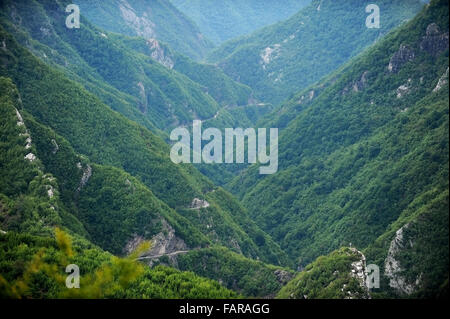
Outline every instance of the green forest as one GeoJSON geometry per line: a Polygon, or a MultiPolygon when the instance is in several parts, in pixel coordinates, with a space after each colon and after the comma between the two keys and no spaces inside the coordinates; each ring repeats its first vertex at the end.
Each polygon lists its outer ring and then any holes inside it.
{"type": "Polygon", "coordinates": [[[448,298],[449,262],[449,5],[446,0],[415,0],[377,1],[381,14],[381,28],[368,28],[365,23],[369,1],[320,0],[292,1],[225,1],[179,0],[75,1],[81,12],[80,28],[66,27],[68,0],[0,1],[0,299],[17,299],[323,299],[448,298]],[[199,119],[205,128],[278,128],[278,172],[267,176],[259,173],[260,164],[177,164],[171,161],[171,131],[178,127],[191,129],[192,122],[199,119]],[[67,289],[68,265],[79,267],[79,289],[67,289]],[[369,284],[369,269],[380,269],[376,287],[369,284]]]}

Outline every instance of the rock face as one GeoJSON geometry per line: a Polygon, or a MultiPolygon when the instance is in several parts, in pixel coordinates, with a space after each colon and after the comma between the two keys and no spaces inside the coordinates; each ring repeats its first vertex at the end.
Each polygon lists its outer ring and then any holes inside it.
{"type": "Polygon", "coordinates": [[[92,170],[91,166],[87,164],[85,168],[84,169],[82,168],[82,164],[78,162],[77,167],[80,169],[83,169],[83,173],[82,177],[81,178],[79,186],[77,190],[79,192],[86,184],[92,175],[92,170]]]}
{"type": "Polygon", "coordinates": [[[284,285],[292,279],[294,275],[291,273],[281,269],[278,269],[274,271],[275,276],[276,275],[278,282],[284,285]]]}
{"type": "Polygon", "coordinates": [[[142,82],[138,82],[137,84],[139,91],[140,98],[139,105],[138,104],[139,109],[142,113],[146,114],[148,110],[148,102],[147,95],[145,89],[145,88],[142,82]]]}
{"type": "Polygon", "coordinates": [[[405,278],[402,274],[402,270],[400,262],[397,258],[397,254],[402,250],[409,248],[413,246],[413,242],[406,242],[404,239],[404,231],[408,228],[409,224],[406,224],[397,231],[395,236],[390,245],[387,257],[385,261],[385,271],[384,269],[385,276],[389,278],[389,285],[400,294],[404,294],[408,295],[414,292],[417,288],[420,283],[420,278],[417,278],[414,283],[408,283],[405,278]]]}
{"type": "Polygon", "coordinates": [[[150,19],[149,20],[145,11],[142,17],[138,16],[135,11],[130,4],[126,0],[122,0],[119,6],[122,16],[124,20],[127,24],[130,27],[135,31],[137,35],[147,39],[156,37],[155,30],[154,32],[155,25],[150,19]]]}
{"type": "MultiPolygon", "coordinates": [[[[180,253],[185,253],[189,251],[189,248],[183,240],[176,236],[175,231],[167,222],[166,220],[162,219],[162,231],[153,237],[151,240],[152,245],[150,249],[142,254],[139,258],[140,260],[144,260],[150,265],[152,265],[154,260],[164,256],[168,256],[172,263],[176,266],[176,255],[180,253]]],[[[126,245],[124,249],[127,254],[128,254],[135,250],[145,239],[141,236],[135,235],[126,245]]]]}
{"type": "Polygon", "coordinates": [[[397,98],[401,98],[406,95],[411,91],[411,85],[412,79],[408,79],[408,81],[407,83],[402,85],[398,87],[396,91],[397,95],[396,96],[397,98]]]}
{"type": "Polygon", "coordinates": [[[156,39],[147,39],[147,44],[151,52],[151,57],[156,61],[164,66],[169,69],[171,69],[174,67],[174,63],[172,59],[167,55],[156,39]]]}
{"type": "Polygon", "coordinates": [[[260,63],[261,64],[263,69],[265,70],[267,65],[275,58],[277,57],[280,49],[280,44],[275,44],[275,45],[267,47],[260,53],[261,60],[260,63]]]}
{"type": "Polygon", "coordinates": [[[437,92],[438,91],[444,86],[448,83],[449,71],[449,69],[448,66],[446,72],[442,75],[438,82],[436,86],[433,90],[433,92],[437,92]]]}
{"type": "Polygon", "coordinates": [[[449,33],[441,32],[437,24],[436,23],[432,23],[427,27],[426,34],[422,39],[420,44],[420,48],[425,51],[434,56],[436,56],[440,53],[446,50],[449,46],[449,33]]]}
{"type": "MultiPolygon", "coordinates": [[[[354,254],[358,255],[360,259],[356,261],[351,264],[351,272],[350,274],[352,277],[357,279],[364,292],[363,295],[358,295],[357,298],[368,299],[370,298],[369,290],[367,286],[366,265],[366,258],[362,252],[357,250],[356,248],[350,248],[354,254]]],[[[346,298],[351,299],[354,297],[351,293],[350,291],[347,293],[350,293],[348,297],[346,298]]]]}
{"type": "Polygon", "coordinates": [[[415,54],[413,50],[406,46],[407,45],[402,44],[399,49],[391,58],[388,67],[389,72],[393,73],[397,73],[401,68],[402,66],[408,62],[413,61],[415,57],[415,54]]]}
{"type": "Polygon", "coordinates": [[[210,205],[206,200],[202,200],[197,198],[194,198],[190,206],[191,209],[197,209],[206,208],[210,206],[210,205]]]}

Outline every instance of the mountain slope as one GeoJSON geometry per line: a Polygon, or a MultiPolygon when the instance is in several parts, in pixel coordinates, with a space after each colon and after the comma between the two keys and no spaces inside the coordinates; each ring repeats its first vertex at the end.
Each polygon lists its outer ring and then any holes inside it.
{"type": "Polygon", "coordinates": [[[169,147],[160,139],[144,128],[126,119],[106,106],[76,83],[66,79],[62,73],[52,70],[16,43],[12,37],[2,31],[1,38],[5,45],[0,53],[4,63],[0,67],[0,74],[10,76],[17,85],[24,104],[24,109],[42,124],[46,125],[69,142],[76,152],[86,156],[94,163],[113,166],[124,170],[138,179],[169,207],[180,212],[196,224],[196,228],[211,239],[249,257],[262,259],[275,264],[288,264],[286,256],[274,242],[251,221],[245,210],[233,197],[214,185],[200,174],[190,165],[176,165],[171,162],[169,156],[169,147]],[[206,200],[210,205],[202,210],[201,218],[190,208],[195,199],[206,200]],[[258,245],[255,240],[261,236],[265,239],[263,245],[258,245]],[[214,226],[208,227],[212,221],[214,226]]]}
{"type": "Polygon", "coordinates": [[[138,36],[148,39],[157,39],[167,43],[175,50],[187,56],[196,60],[202,59],[209,50],[213,48],[213,44],[206,38],[201,33],[196,25],[172,5],[170,1],[158,0],[116,0],[105,3],[104,1],[78,0],[74,2],[79,5],[81,14],[88,18],[89,20],[103,29],[132,36],[138,36]]]}
{"type": "Polygon", "coordinates": [[[278,104],[300,90],[315,82],[359,53],[406,19],[412,18],[422,7],[422,3],[418,0],[386,1],[377,1],[381,14],[381,24],[379,29],[368,29],[365,24],[366,18],[369,14],[365,12],[365,7],[372,2],[355,0],[347,1],[314,0],[309,5],[287,20],[259,30],[252,34],[225,43],[210,54],[207,60],[217,64],[232,78],[253,88],[255,93],[255,97],[263,101],[278,104]]]}
{"type": "Polygon", "coordinates": [[[261,1],[249,0],[244,1],[234,0],[226,0],[213,2],[202,0],[172,0],[173,4],[195,22],[203,33],[217,45],[227,40],[250,33],[255,30],[264,26],[272,24],[289,17],[308,4],[310,0],[293,1],[293,0],[276,1],[270,0],[261,1]]]}
{"type": "Polygon", "coordinates": [[[0,77],[0,128],[2,139],[0,146],[0,294],[1,298],[60,298],[64,297],[91,298],[119,297],[140,298],[146,297],[161,298],[227,298],[236,296],[236,294],[223,288],[216,282],[164,267],[159,267],[154,269],[146,268],[134,261],[135,255],[120,260],[84,239],[89,236],[77,218],[70,214],[63,201],[64,196],[60,191],[57,179],[46,171],[44,165],[36,155],[37,151],[35,144],[37,137],[28,128],[29,121],[23,118],[20,97],[17,90],[10,79],[0,77]],[[63,271],[68,264],[77,264],[81,270],[81,289],[71,290],[66,289],[65,280],[67,274],[63,271]],[[59,228],[63,227],[72,234],[69,236],[59,228]],[[161,280],[161,276],[170,279],[170,284],[161,280]],[[183,285],[184,289],[179,289],[179,285],[183,285]]]}
{"type": "MultiPolygon", "coordinates": [[[[394,32],[341,69],[308,89],[301,92],[275,112],[267,125],[285,127],[280,136],[279,172],[271,176],[261,177],[254,166],[228,186],[238,194],[254,219],[266,231],[303,267],[317,257],[351,243],[361,250],[369,246],[388,230],[389,225],[399,219],[413,202],[421,203],[413,209],[418,212],[448,190],[448,3],[444,1],[433,1],[412,21],[394,32]]],[[[437,216],[446,216],[445,201],[441,203],[437,216]]],[[[448,263],[448,253],[439,262],[440,266],[448,263]]],[[[436,224],[436,236],[445,237],[445,232],[439,232],[436,224]]]]}

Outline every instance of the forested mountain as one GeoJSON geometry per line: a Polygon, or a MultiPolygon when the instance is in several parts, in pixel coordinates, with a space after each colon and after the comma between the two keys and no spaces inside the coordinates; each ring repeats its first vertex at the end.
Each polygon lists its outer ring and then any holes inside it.
{"type": "Polygon", "coordinates": [[[97,28],[83,18],[79,29],[66,29],[64,22],[67,14],[63,5],[53,6],[52,2],[25,1],[27,2],[2,1],[0,22],[6,30],[14,34],[18,41],[29,49],[44,62],[65,72],[67,76],[82,84],[85,88],[99,97],[107,104],[130,119],[143,125],[155,132],[172,128],[179,125],[188,125],[194,119],[206,119],[213,118],[221,108],[238,105],[247,105],[251,100],[251,89],[233,81],[216,67],[198,64],[179,54],[173,52],[157,40],[145,40],[141,38],[129,38],[108,33],[97,28]]]}
{"type": "Polygon", "coordinates": [[[286,19],[311,2],[311,0],[285,0],[281,1],[271,0],[260,1],[256,0],[222,0],[218,1],[204,0],[170,0],[174,5],[194,21],[198,26],[203,34],[210,39],[217,45],[227,40],[250,33],[257,29],[277,22],[281,20],[286,19]]]}
{"type": "Polygon", "coordinates": [[[110,1],[92,0],[78,0],[73,2],[80,6],[81,14],[93,23],[103,29],[132,36],[138,36],[148,39],[156,39],[168,43],[171,47],[187,56],[196,60],[202,59],[213,46],[212,42],[202,34],[195,23],[194,23],[167,0],[114,0],[110,1]]]}
{"type": "Polygon", "coordinates": [[[365,10],[366,6],[373,2],[356,0],[313,0],[309,5],[290,18],[286,20],[259,30],[252,34],[228,41],[212,52],[208,57],[208,61],[218,64],[230,77],[253,88],[258,99],[276,104],[281,102],[300,90],[317,81],[359,53],[385,35],[392,29],[408,19],[412,18],[423,6],[420,0],[400,0],[396,1],[384,0],[376,2],[381,11],[380,22],[380,28],[367,28],[365,24],[368,14],[365,10]]]}
{"type": "MultiPolygon", "coordinates": [[[[173,164],[169,158],[169,147],[158,137],[145,128],[114,112],[97,97],[66,77],[67,73],[52,69],[23,47],[18,44],[12,35],[1,29],[0,74],[8,91],[13,84],[17,85],[16,104],[8,109],[9,117],[2,117],[2,128],[14,115],[25,129],[18,137],[25,146],[20,150],[9,143],[4,144],[2,159],[2,231],[7,232],[6,243],[14,257],[20,241],[8,242],[17,232],[47,237],[52,235],[51,227],[60,226],[112,253],[119,255],[130,253],[141,241],[153,239],[154,247],[141,253],[143,260],[154,261],[166,254],[187,254],[195,252],[190,259],[208,260],[208,255],[199,248],[215,246],[229,249],[245,256],[276,264],[290,264],[284,252],[250,220],[245,210],[230,194],[215,186],[192,167],[173,164]],[[52,175],[37,184],[13,177],[29,162],[43,166],[42,171],[52,175]],[[58,196],[58,205],[44,207],[32,196],[24,208],[22,200],[15,201],[26,193],[28,183],[44,197],[58,196]],[[36,220],[47,230],[43,232],[36,226],[36,233],[32,226],[36,220]],[[10,149],[24,154],[9,158],[10,149]]],[[[257,277],[247,277],[246,282],[230,288],[246,292],[256,286],[257,277]]],[[[239,267],[247,272],[257,266],[244,258],[239,267]]],[[[273,286],[264,291],[252,289],[251,294],[274,294],[278,286],[273,286]]],[[[7,273],[8,281],[20,275],[20,271],[12,275],[9,263],[1,273],[7,273]]],[[[279,268],[258,263],[258,267],[266,267],[272,273],[279,268]]],[[[51,4],[47,3],[48,13],[53,13],[51,4]]]]}
{"type": "Polygon", "coordinates": [[[379,1],[381,28],[370,29],[365,26],[367,2],[322,0],[274,2],[236,1],[209,2],[173,0],[194,21],[203,21],[200,30],[219,42],[240,32],[243,36],[226,42],[209,56],[210,65],[200,61],[212,47],[194,24],[168,1],[151,0],[77,1],[81,8],[81,28],[66,27],[68,0],[2,0],[0,10],[0,297],[15,298],[394,298],[440,298],[448,296],[449,242],[449,3],[444,0],[432,0],[428,5],[420,0],[379,1]],[[169,134],[174,127],[190,127],[194,119],[202,120],[203,128],[278,128],[278,171],[270,175],[259,175],[260,164],[176,164],[170,160],[169,134]],[[65,289],[66,265],[76,264],[81,270],[81,289],[65,289]],[[369,270],[379,269],[381,277],[379,288],[368,285],[369,270]],[[252,29],[269,23],[260,19],[267,16],[274,21],[291,17],[248,35],[252,29]],[[236,28],[226,27],[226,21],[232,21],[236,28]]]}
{"type": "Polygon", "coordinates": [[[448,280],[448,166],[449,147],[448,114],[448,29],[448,1],[433,1],[412,21],[391,33],[367,51],[325,79],[297,94],[268,117],[264,125],[284,128],[280,137],[279,170],[277,174],[261,177],[254,166],[233,181],[228,188],[238,194],[256,222],[276,240],[302,268],[317,257],[340,247],[351,244],[361,250],[367,249],[368,262],[376,262],[382,270],[386,287],[392,287],[395,294],[437,294],[438,287],[448,280]]]}
{"type": "MultiPolygon", "coordinates": [[[[237,296],[236,294],[221,287],[218,283],[198,277],[190,273],[184,273],[166,267],[146,268],[134,261],[135,253],[124,259],[116,258],[85,239],[90,237],[83,224],[70,213],[73,207],[69,207],[70,202],[66,202],[68,185],[61,189],[58,185],[73,182],[58,178],[46,171],[43,162],[34,154],[51,155],[37,151],[39,147],[35,141],[48,142],[40,139],[41,135],[29,126],[37,125],[29,116],[24,120],[20,94],[10,79],[0,77],[0,108],[1,130],[0,185],[1,189],[0,200],[0,293],[1,297],[54,298],[69,297],[100,298],[105,297],[152,298],[220,298],[237,296]],[[81,290],[68,290],[65,286],[64,268],[71,263],[77,264],[82,270],[81,290]],[[64,225],[71,235],[55,227],[64,225]]],[[[66,144],[57,137],[59,145],[55,141],[52,145],[57,148],[53,154],[62,159],[70,150],[66,144]]],[[[76,174],[80,175],[80,170],[72,162],[73,168],[69,166],[55,168],[55,170],[68,169],[67,175],[76,174]]],[[[143,212],[135,218],[151,218],[150,212],[143,212]]],[[[149,202],[158,202],[150,192],[149,202]]],[[[98,171],[107,171],[111,169],[99,167],[98,171]]],[[[2,63],[7,62],[2,54],[2,63]]],[[[63,163],[53,160],[55,165],[63,163]]],[[[66,158],[68,160],[83,160],[66,158]]],[[[87,195],[85,201],[91,196],[87,195]]]]}

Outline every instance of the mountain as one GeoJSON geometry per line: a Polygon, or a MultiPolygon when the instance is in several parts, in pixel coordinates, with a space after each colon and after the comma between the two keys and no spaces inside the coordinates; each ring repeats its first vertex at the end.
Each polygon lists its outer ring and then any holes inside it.
{"type": "MultiPolygon", "coordinates": [[[[1,28],[0,37],[2,45],[0,52],[0,75],[11,79],[16,85],[21,102],[16,107],[32,142],[32,151],[16,158],[6,158],[8,147],[2,150],[2,160],[16,164],[29,160],[41,162],[58,186],[52,184],[39,188],[61,194],[61,221],[51,221],[45,234],[38,232],[38,236],[52,236],[50,229],[56,225],[61,226],[106,250],[117,255],[127,254],[144,240],[152,240],[154,247],[141,253],[144,259],[155,260],[170,255],[195,253],[191,259],[209,257],[201,249],[214,245],[234,251],[245,256],[279,265],[291,264],[285,254],[248,216],[246,211],[235,198],[221,188],[216,187],[190,165],[174,165],[169,158],[169,148],[163,140],[144,127],[129,120],[113,110],[77,82],[68,79],[65,70],[55,70],[17,43],[13,36],[1,28]]],[[[2,229],[8,233],[33,233],[20,225],[34,223],[26,217],[15,223],[9,218],[10,212],[6,209],[2,229]]],[[[12,181],[15,170],[2,170],[2,183],[12,181]]],[[[249,272],[254,266],[250,259],[244,259],[244,269],[249,272]]],[[[252,281],[259,279],[248,277],[245,285],[255,285],[252,281]]],[[[12,190],[11,194],[19,196],[21,190],[12,190]]],[[[16,32],[19,38],[27,34],[16,32]]],[[[33,39],[29,38],[25,43],[34,43],[33,39]]],[[[7,20],[5,26],[11,27],[7,20]]],[[[50,213],[44,210],[44,216],[50,213]]],[[[270,293],[275,293],[273,286],[270,293]]],[[[47,3],[49,9],[53,4],[47,3]]]]}
{"type": "Polygon", "coordinates": [[[282,128],[279,140],[279,170],[277,174],[262,177],[255,166],[234,179],[228,186],[243,202],[256,222],[275,239],[302,268],[317,258],[343,246],[352,245],[367,255],[368,263],[375,262],[381,269],[386,291],[395,295],[411,295],[438,294],[439,289],[448,279],[448,157],[449,150],[448,111],[448,1],[432,1],[416,18],[392,32],[369,49],[324,79],[297,94],[266,118],[262,126],[282,128]]]}
{"type": "Polygon", "coordinates": [[[213,1],[197,0],[172,0],[173,4],[196,23],[203,34],[217,45],[223,42],[252,32],[259,28],[269,25],[288,18],[306,5],[309,4],[310,0],[289,0],[279,1],[267,0],[263,1],[249,0],[244,1],[234,0],[213,1]]]}
{"type": "Polygon", "coordinates": [[[212,52],[208,57],[208,61],[218,65],[232,78],[253,88],[255,97],[262,101],[277,104],[290,97],[300,90],[312,84],[340,66],[388,33],[391,29],[412,18],[421,8],[423,4],[419,0],[381,1],[377,2],[381,13],[380,28],[367,28],[365,24],[368,15],[365,11],[366,5],[373,3],[369,1],[352,0],[348,1],[314,0],[309,5],[287,20],[278,23],[264,28],[246,36],[226,42],[212,52]]]}
{"type": "Polygon", "coordinates": [[[108,34],[82,19],[80,29],[67,29],[62,21],[66,20],[65,6],[61,5],[54,6],[51,1],[40,3],[36,1],[19,2],[3,1],[0,22],[5,29],[13,34],[21,44],[30,49],[36,56],[49,65],[63,71],[67,76],[83,85],[87,90],[101,98],[102,101],[132,120],[163,136],[159,131],[166,131],[179,125],[188,125],[195,119],[211,119],[223,106],[246,105],[251,98],[251,89],[233,81],[215,67],[198,64],[180,55],[174,56],[168,48],[165,59],[165,47],[156,40],[132,39],[120,35],[108,34]],[[174,67],[182,72],[177,72],[174,67]],[[195,80],[187,77],[192,76],[195,80]]]}
{"type": "Polygon", "coordinates": [[[78,0],[73,3],[79,5],[81,14],[93,23],[103,29],[132,36],[138,36],[148,39],[156,39],[167,43],[177,51],[195,60],[201,60],[213,46],[209,39],[205,38],[195,23],[194,23],[168,1],[164,0],[116,0],[107,2],[96,0],[78,0]]]}
{"type": "MultiPolygon", "coordinates": [[[[127,297],[132,298],[228,298],[238,296],[215,282],[199,277],[190,272],[181,272],[167,267],[145,268],[134,260],[139,250],[125,258],[117,258],[86,240],[87,233],[82,224],[72,215],[64,200],[65,196],[58,183],[67,181],[55,177],[47,172],[42,161],[34,154],[39,154],[35,142],[39,138],[29,126],[30,118],[24,119],[20,95],[10,79],[0,77],[0,128],[2,139],[0,146],[0,190],[0,296],[11,298],[113,298],[127,297]],[[68,290],[65,285],[65,274],[63,270],[70,264],[77,264],[81,269],[81,289],[68,290]]],[[[61,143],[61,154],[57,148],[56,155],[67,154],[66,145],[61,143]]],[[[59,147],[56,142],[50,145],[59,147]]]]}

